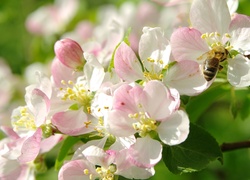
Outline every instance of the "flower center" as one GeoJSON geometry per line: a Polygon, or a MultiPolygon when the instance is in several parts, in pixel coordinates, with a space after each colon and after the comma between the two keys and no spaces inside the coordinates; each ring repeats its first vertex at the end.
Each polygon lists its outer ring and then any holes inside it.
{"type": "Polygon", "coordinates": [[[66,101],[67,100],[68,100],[72,101],[78,104],[78,108],[80,107],[84,107],[85,112],[90,113],[90,109],[91,103],[92,100],[94,95],[93,94],[90,90],[85,88],[83,84],[75,84],[71,81],[68,81],[67,83],[64,81],[60,82],[67,87],[59,89],[63,92],[63,94],[62,100],[66,101]]]}
{"type": "Polygon", "coordinates": [[[129,113],[129,117],[137,121],[138,122],[133,123],[133,128],[138,132],[141,137],[145,137],[150,131],[156,130],[157,126],[157,124],[156,120],[153,119],[148,117],[146,113],[144,112],[138,112],[140,113],[130,114],[129,113]]]}
{"type": "Polygon", "coordinates": [[[116,172],[116,166],[113,164],[111,164],[107,169],[103,167],[98,167],[96,168],[96,172],[99,174],[100,178],[100,179],[105,180],[114,180],[114,175],[115,177],[114,173],[116,172]]]}
{"type": "Polygon", "coordinates": [[[35,124],[34,116],[28,112],[28,111],[27,107],[21,107],[19,110],[19,112],[20,114],[13,117],[13,118],[17,121],[13,122],[14,130],[26,129],[31,130],[36,130],[37,128],[35,124]]]}
{"type": "MultiPolygon", "coordinates": [[[[149,64],[149,69],[144,71],[144,76],[147,81],[154,80],[162,80],[163,76],[162,71],[162,69],[166,68],[164,67],[164,63],[163,60],[155,60],[149,57],[147,59],[147,64],[149,64]]],[[[142,63],[145,64],[145,62],[142,63]]]]}
{"type": "Polygon", "coordinates": [[[228,33],[226,33],[222,36],[217,32],[213,32],[211,33],[205,33],[201,35],[201,38],[205,40],[206,42],[211,48],[212,49],[218,46],[224,46],[225,49],[229,51],[234,47],[232,46],[231,46],[229,41],[231,37],[228,33]],[[227,43],[223,44],[222,42],[222,38],[224,43],[225,42],[227,43]]]}

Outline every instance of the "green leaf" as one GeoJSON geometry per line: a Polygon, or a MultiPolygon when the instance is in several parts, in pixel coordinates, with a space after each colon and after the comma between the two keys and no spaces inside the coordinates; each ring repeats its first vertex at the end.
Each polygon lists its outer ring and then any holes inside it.
{"type": "Polygon", "coordinates": [[[69,152],[73,146],[74,145],[79,141],[81,140],[77,137],[68,136],[64,141],[61,147],[58,155],[56,160],[55,167],[56,170],[59,170],[61,166],[62,166],[64,161],[67,156],[68,156],[69,152]]]}
{"type": "Polygon", "coordinates": [[[196,122],[201,115],[215,102],[221,97],[231,92],[230,91],[228,87],[228,84],[221,84],[221,83],[218,85],[216,85],[210,88],[201,94],[197,96],[190,98],[190,99],[186,106],[186,110],[189,116],[190,121],[192,122],[196,122]]]}
{"type": "Polygon", "coordinates": [[[205,168],[211,161],[218,160],[222,163],[223,157],[220,147],[214,138],[210,134],[200,127],[190,123],[190,132],[188,137],[186,141],[179,145],[173,146],[164,146],[163,151],[163,160],[165,164],[171,172],[175,174],[179,174],[189,172],[199,171],[205,168]]]}

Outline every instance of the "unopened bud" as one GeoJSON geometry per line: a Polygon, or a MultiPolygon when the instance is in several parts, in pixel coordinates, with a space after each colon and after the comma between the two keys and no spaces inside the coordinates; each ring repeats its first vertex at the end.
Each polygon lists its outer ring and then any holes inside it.
{"type": "Polygon", "coordinates": [[[57,58],[61,61],[61,63],[70,68],[75,69],[76,69],[83,66],[84,62],[83,53],[83,51],[81,47],[78,43],[73,40],[66,38],[67,39],[63,39],[56,42],[54,46],[54,50],[57,58]]]}

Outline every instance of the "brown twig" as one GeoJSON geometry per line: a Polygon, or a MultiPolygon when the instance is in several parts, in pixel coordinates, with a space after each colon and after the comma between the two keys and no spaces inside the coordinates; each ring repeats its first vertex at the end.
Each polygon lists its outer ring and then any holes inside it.
{"type": "Polygon", "coordinates": [[[221,150],[222,152],[226,152],[228,151],[240,149],[245,148],[250,148],[250,141],[244,141],[240,142],[228,143],[223,143],[221,146],[221,150]]]}

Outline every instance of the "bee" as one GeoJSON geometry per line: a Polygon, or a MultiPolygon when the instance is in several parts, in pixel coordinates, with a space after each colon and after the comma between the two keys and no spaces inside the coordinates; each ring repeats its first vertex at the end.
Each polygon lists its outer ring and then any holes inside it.
{"type": "Polygon", "coordinates": [[[216,46],[211,50],[201,56],[206,56],[206,58],[203,65],[203,73],[204,77],[207,81],[211,81],[216,75],[218,71],[222,69],[224,67],[219,63],[222,62],[226,60],[229,53],[227,49],[226,49],[222,46],[216,46]]]}

